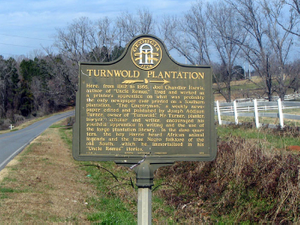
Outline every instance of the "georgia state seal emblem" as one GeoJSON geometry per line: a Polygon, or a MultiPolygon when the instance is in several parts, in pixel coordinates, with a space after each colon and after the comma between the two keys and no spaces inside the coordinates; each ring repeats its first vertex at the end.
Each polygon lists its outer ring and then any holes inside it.
{"type": "Polygon", "coordinates": [[[158,42],[155,39],[146,37],[138,39],[132,46],[131,51],[131,58],[134,64],[139,68],[143,70],[149,70],[153,69],[158,66],[161,61],[162,57],[162,49],[158,42]]]}

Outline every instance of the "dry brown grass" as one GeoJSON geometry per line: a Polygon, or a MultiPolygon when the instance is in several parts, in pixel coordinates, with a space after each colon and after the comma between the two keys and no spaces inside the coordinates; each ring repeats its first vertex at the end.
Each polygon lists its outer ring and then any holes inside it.
{"type": "Polygon", "coordinates": [[[3,179],[0,183],[0,221],[4,224],[41,224],[57,222],[75,222],[80,224],[87,223],[86,214],[89,210],[85,200],[96,195],[96,189],[87,180],[85,171],[78,169],[78,166],[71,156],[71,151],[61,139],[57,128],[49,128],[43,135],[34,140],[32,144],[17,157],[17,164],[11,164],[5,169],[9,176],[3,179]]]}
{"type": "Polygon", "coordinates": [[[175,220],[179,222],[188,223],[228,222],[233,223],[248,222],[253,223],[286,223],[299,222],[299,218],[300,210],[299,206],[300,202],[299,187],[300,183],[299,176],[300,156],[283,151],[271,151],[261,147],[261,141],[245,140],[240,138],[232,137],[225,141],[219,141],[217,158],[212,162],[179,162],[170,167],[162,168],[157,171],[157,177],[166,179],[167,184],[168,183],[175,188],[167,190],[162,188],[157,192],[161,197],[165,198],[168,204],[177,208],[176,216],[175,220]]]}

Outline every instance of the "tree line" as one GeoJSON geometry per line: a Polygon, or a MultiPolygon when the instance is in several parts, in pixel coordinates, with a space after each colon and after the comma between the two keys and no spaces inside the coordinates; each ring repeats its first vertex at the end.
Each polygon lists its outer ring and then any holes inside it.
{"type": "Polygon", "coordinates": [[[31,58],[5,59],[0,55],[0,119],[0,125],[6,126],[8,122],[14,123],[27,117],[51,113],[75,104],[75,94],[77,89],[79,61],[106,62],[117,59],[123,52],[126,44],[134,37],[140,34],[152,34],[161,38],[169,50],[185,58],[186,63],[196,65],[211,64],[214,72],[215,92],[221,94],[227,101],[231,101],[231,84],[233,80],[246,79],[243,64],[251,64],[252,74],[261,77],[260,82],[251,81],[264,92],[259,97],[266,96],[270,101],[275,94],[282,98],[289,91],[298,91],[300,86],[298,49],[300,33],[299,27],[300,17],[300,3],[296,0],[231,0],[207,2],[203,0],[194,2],[184,15],[171,15],[156,19],[148,9],[142,9],[133,14],[125,11],[116,18],[101,18],[97,21],[93,21],[86,17],[78,18],[65,27],[57,29],[55,35],[55,40],[52,46],[43,49],[44,53],[31,58]]]}

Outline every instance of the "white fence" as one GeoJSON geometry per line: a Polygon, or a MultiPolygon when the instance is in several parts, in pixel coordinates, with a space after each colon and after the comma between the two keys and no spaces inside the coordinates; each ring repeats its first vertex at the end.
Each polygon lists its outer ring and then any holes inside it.
{"type": "Polygon", "coordinates": [[[283,109],[291,109],[300,108],[300,102],[296,101],[281,101],[281,99],[272,102],[258,101],[256,99],[251,102],[239,102],[235,101],[232,103],[223,103],[215,102],[215,112],[218,118],[219,125],[221,125],[226,121],[222,121],[222,116],[234,116],[235,125],[239,123],[238,117],[254,117],[256,126],[258,129],[261,125],[259,121],[259,117],[279,118],[279,124],[282,129],[284,126],[284,119],[300,120],[300,115],[283,114],[283,109]],[[261,112],[264,111],[268,111],[271,110],[275,110],[279,113],[275,113],[261,112]]]}

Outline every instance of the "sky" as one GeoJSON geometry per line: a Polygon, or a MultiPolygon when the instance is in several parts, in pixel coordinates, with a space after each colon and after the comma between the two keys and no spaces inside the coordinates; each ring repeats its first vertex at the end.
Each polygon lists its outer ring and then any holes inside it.
{"type": "Polygon", "coordinates": [[[21,56],[32,57],[44,48],[51,46],[54,42],[54,38],[57,29],[62,29],[70,24],[76,19],[83,17],[87,17],[93,21],[106,17],[113,19],[119,16],[123,12],[135,13],[140,9],[148,9],[152,14],[155,20],[161,18],[165,15],[175,15],[180,16],[187,12],[196,0],[105,0],[90,0],[86,1],[80,0],[3,0],[0,6],[0,54],[5,58],[21,56]]]}

